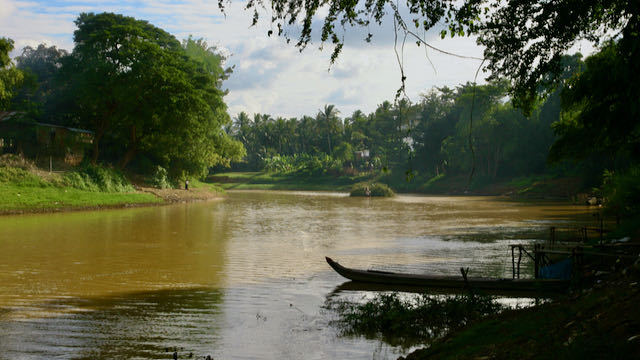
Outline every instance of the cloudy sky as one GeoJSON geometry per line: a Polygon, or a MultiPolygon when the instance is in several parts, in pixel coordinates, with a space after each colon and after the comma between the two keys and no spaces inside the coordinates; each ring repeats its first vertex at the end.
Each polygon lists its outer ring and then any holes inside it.
{"type": "MultiPolygon", "coordinates": [[[[226,18],[217,7],[217,0],[140,0],[136,1],[26,0],[0,0],[0,37],[9,37],[15,41],[16,49],[12,55],[16,57],[24,46],[44,43],[72,51],[73,45],[74,21],[80,12],[114,12],[145,20],[181,39],[191,36],[201,38],[230,54],[226,65],[235,65],[234,73],[223,85],[230,90],[226,100],[231,115],[235,117],[241,110],[250,113],[266,113],[273,116],[296,117],[315,114],[326,104],[335,104],[344,118],[357,109],[370,113],[384,100],[392,100],[400,84],[400,70],[394,49],[394,34],[392,24],[388,22],[381,28],[371,28],[374,35],[372,43],[363,42],[364,33],[356,31],[347,34],[345,47],[336,64],[330,68],[331,47],[326,45],[323,51],[319,50],[321,43],[316,40],[302,52],[281,38],[266,35],[271,26],[266,20],[268,16],[255,27],[251,27],[251,14],[243,9],[243,1],[234,1],[227,6],[226,18]]],[[[412,101],[419,101],[419,94],[436,86],[453,86],[473,80],[480,61],[460,59],[416,47],[414,42],[408,41],[404,51],[404,68],[408,75],[407,93],[412,101]]],[[[446,50],[468,56],[482,57],[482,51],[472,38],[441,39],[435,32],[425,36],[431,44],[446,50]]]]}

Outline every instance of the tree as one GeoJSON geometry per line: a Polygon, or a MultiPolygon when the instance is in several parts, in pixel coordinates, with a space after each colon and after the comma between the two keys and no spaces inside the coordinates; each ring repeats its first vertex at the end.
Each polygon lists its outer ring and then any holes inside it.
{"type": "Polygon", "coordinates": [[[174,178],[190,175],[203,175],[210,166],[227,163],[230,158],[242,155],[242,147],[228,138],[222,127],[230,121],[219,85],[221,69],[214,71],[210,59],[216,55],[206,49],[207,54],[192,52],[201,55],[193,59],[173,36],[145,21],[110,13],[82,13],[75,22],[78,27],[74,34],[75,47],[71,55],[63,61],[63,76],[69,79],[66,90],[75,95],[76,113],[81,122],[95,131],[93,161],[103,158],[118,163],[120,168],[124,168],[139,156],[169,169],[169,174],[174,178]]]}
{"type": "Polygon", "coordinates": [[[339,111],[334,105],[325,105],[323,109],[319,110],[316,118],[318,122],[322,124],[320,129],[323,129],[325,133],[327,138],[328,148],[328,152],[329,156],[333,156],[333,151],[331,141],[331,136],[336,134],[340,131],[341,123],[338,117],[339,111]]]}
{"type": "Polygon", "coordinates": [[[16,58],[18,68],[34,77],[33,81],[37,85],[20,95],[25,102],[30,102],[35,105],[39,117],[46,122],[64,125],[66,121],[61,115],[65,113],[64,109],[69,107],[68,101],[60,91],[59,80],[59,74],[63,59],[69,55],[67,51],[62,49],[58,49],[54,46],[48,47],[44,44],[40,44],[35,48],[28,46],[24,47],[21,55],[16,58]]]}
{"type": "MultiPolygon", "coordinates": [[[[371,1],[335,0],[323,1],[257,0],[248,2],[246,8],[253,11],[253,24],[257,23],[260,16],[258,8],[270,8],[271,22],[276,25],[277,35],[285,37],[287,41],[297,38],[295,45],[303,49],[311,40],[315,30],[320,33],[320,41],[334,44],[331,62],[335,61],[344,46],[345,33],[356,28],[367,33],[363,41],[372,41],[370,27],[375,24],[381,25],[388,14],[394,20],[394,31],[401,33],[399,38],[411,38],[419,45],[423,45],[437,51],[442,51],[418,35],[418,30],[439,30],[442,37],[476,34],[480,44],[485,46],[484,58],[492,80],[507,78],[512,84],[511,93],[517,106],[522,107],[527,114],[532,110],[538,97],[552,92],[556,81],[560,75],[562,56],[580,40],[587,40],[596,45],[608,37],[621,37],[628,40],[639,37],[640,19],[640,5],[639,1],[619,0],[587,0],[578,2],[571,0],[546,1],[532,0],[507,1],[489,0],[408,0],[400,3],[390,0],[371,1]],[[326,15],[317,18],[321,9],[326,9],[326,15]]],[[[627,47],[636,59],[640,48],[627,47]]],[[[224,9],[223,2],[218,5],[224,9]]],[[[269,29],[268,36],[274,32],[269,29]]]]}
{"type": "Polygon", "coordinates": [[[195,39],[190,35],[188,38],[182,41],[182,46],[188,56],[192,59],[200,63],[205,71],[217,80],[216,85],[219,89],[222,89],[222,82],[228,79],[233,70],[233,67],[224,69],[223,65],[226,57],[222,56],[215,46],[209,46],[203,38],[195,39]]]}
{"type": "MultiPolygon", "coordinates": [[[[552,160],[559,160],[563,158],[583,159],[589,156],[599,154],[606,158],[609,168],[625,166],[628,161],[640,162],[640,86],[637,80],[638,68],[637,59],[628,56],[629,52],[623,40],[607,43],[602,50],[586,59],[586,69],[568,80],[568,85],[562,93],[563,110],[561,120],[553,125],[560,137],[551,150],[552,160]]],[[[640,46],[640,41],[636,39],[636,47],[640,46]]]]}
{"type": "Polygon", "coordinates": [[[415,133],[416,159],[420,168],[426,170],[431,176],[438,175],[446,171],[447,160],[441,150],[444,141],[454,135],[456,122],[452,119],[451,114],[454,105],[455,97],[454,90],[444,87],[445,88],[436,89],[424,95],[420,107],[419,121],[414,131],[415,133]]]}
{"type": "Polygon", "coordinates": [[[0,38],[0,110],[8,110],[11,106],[11,101],[16,94],[17,90],[23,83],[25,78],[23,72],[16,68],[9,56],[9,53],[14,49],[13,40],[6,38],[0,38]]]}

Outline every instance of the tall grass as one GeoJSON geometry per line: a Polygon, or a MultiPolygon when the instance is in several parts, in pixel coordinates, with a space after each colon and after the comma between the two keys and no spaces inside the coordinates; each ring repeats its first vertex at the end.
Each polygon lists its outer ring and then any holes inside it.
{"type": "Polygon", "coordinates": [[[63,175],[62,185],[82,190],[101,192],[131,192],[135,190],[131,184],[122,173],[113,168],[93,165],[87,165],[74,171],[68,172],[63,175]]]}

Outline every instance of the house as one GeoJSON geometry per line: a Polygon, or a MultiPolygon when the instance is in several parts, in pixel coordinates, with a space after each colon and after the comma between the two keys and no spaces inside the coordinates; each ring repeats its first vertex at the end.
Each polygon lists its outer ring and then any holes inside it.
{"type": "Polygon", "coordinates": [[[93,141],[94,134],[92,131],[57,125],[37,122],[35,127],[36,141],[38,148],[46,153],[59,159],[63,159],[65,164],[72,165],[77,165],[84,159],[85,152],[93,141]]]}
{"type": "Polygon", "coordinates": [[[23,113],[14,111],[12,112],[0,112],[0,153],[21,153],[26,157],[36,159],[46,157],[61,160],[68,165],[75,165],[81,162],[86,151],[93,142],[94,133],[92,131],[52,124],[36,122],[25,117],[23,113]]]}
{"type": "Polygon", "coordinates": [[[356,151],[354,152],[355,158],[358,161],[363,160],[367,160],[370,156],[370,154],[369,150],[365,149],[365,150],[356,151]]]}
{"type": "Polygon", "coordinates": [[[35,127],[35,122],[24,119],[24,113],[16,111],[0,111],[0,154],[5,153],[24,153],[24,148],[35,148],[35,135],[34,131],[35,127]]]}

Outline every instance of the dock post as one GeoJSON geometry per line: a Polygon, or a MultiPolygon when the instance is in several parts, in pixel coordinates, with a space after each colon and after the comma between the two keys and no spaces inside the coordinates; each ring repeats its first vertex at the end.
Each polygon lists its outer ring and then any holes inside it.
{"type": "Polygon", "coordinates": [[[512,278],[515,279],[515,275],[516,271],[515,268],[515,264],[514,245],[511,245],[512,264],[512,278]]]}
{"type": "Polygon", "coordinates": [[[517,278],[520,279],[520,267],[522,256],[522,250],[523,250],[521,246],[519,248],[519,254],[517,266],[517,278]]]}
{"type": "Polygon", "coordinates": [[[534,278],[539,278],[540,255],[540,246],[539,244],[535,244],[534,247],[534,278]]]}
{"type": "Polygon", "coordinates": [[[604,238],[603,236],[604,232],[603,225],[603,216],[600,216],[600,244],[602,247],[604,238]]]}

